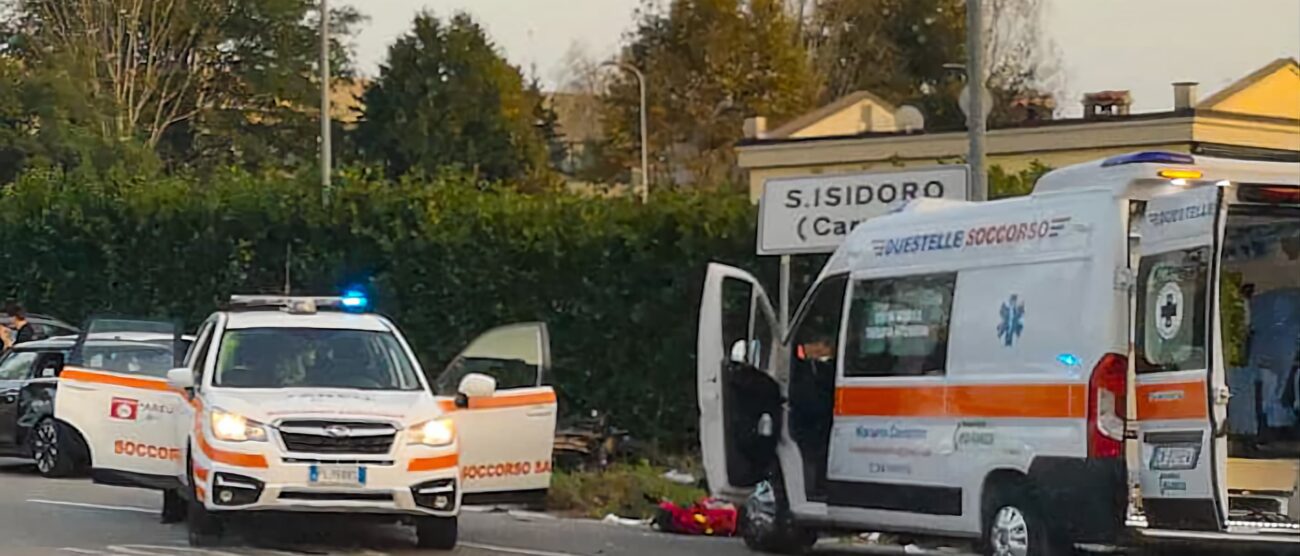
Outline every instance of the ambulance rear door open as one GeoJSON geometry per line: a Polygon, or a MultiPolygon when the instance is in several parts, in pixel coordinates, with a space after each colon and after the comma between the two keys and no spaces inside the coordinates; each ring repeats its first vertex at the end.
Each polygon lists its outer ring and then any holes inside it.
{"type": "Polygon", "coordinates": [[[84,328],[58,377],[58,388],[55,400],[55,417],[78,431],[84,439],[89,450],[92,480],[105,484],[162,489],[178,488],[185,455],[177,424],[191,419],[185,392],[173,388],[165,377],[171,368],[180,366],[185,355],[178,324],[162,321],[99,318],[91,320],[84,328]]]}
{"type": "Polygon", "coordinates": [[[1140,449],[1137,472],[1143,511],[1151,528],[1214,531],[1223,530],[1227,516],[1226,472],[1227,444],[1222,431],[1226,419],[1227,397],[1218,309],[1218,275],[1225,216],[1222,188],[1204,186],[1152,198],[1134,227],[1139,237],[1134,326],[1134,361],[1138,442],[1140,449]]]}
{"type": "Polygon", "coordinates": [[[766,479],[776,462],[778,442],[783,430],[783,392],[774,374],[773,358],[779,332],[776,318],[768,297],[757,280],[746,271],[719,264],[709,264],[700,309],[697,343],[697,382],[702,451],[707,478],[714,495],[742,504],[755,485],[766,479]]]}

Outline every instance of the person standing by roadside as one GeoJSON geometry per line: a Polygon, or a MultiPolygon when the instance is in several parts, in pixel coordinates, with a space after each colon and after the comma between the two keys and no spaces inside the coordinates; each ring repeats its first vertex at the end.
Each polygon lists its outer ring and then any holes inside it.
{"type": "Polygon", "coordinates": [[[14,345],[35,339],[35,329],[27,319],[26,311],[21,304],[11,303],[6,306],[6,313],[12,320],[10,326],[0,327],[0,338],[3,342],[5,349],[9,349],[14,345]]]}

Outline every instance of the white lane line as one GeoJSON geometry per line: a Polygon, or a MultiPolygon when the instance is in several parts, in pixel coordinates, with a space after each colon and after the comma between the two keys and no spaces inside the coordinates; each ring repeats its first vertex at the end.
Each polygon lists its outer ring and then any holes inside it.
{"type": "Polygon", "coordinates": [[[471,548],[499,552],[509,554],[514,554],[524,556],[579,556],[571,553],[542,551],[507,547],[478,543],[461,541],[457,545],[471,548]]]}
{"type": "Polygon", "coordinates": [[[159,510],[132,506],[123,506],[105,505],[86,503],[40,499],[28,499],[27,502],[42,504],[73,507],[89,509],[124,511],[153,514],[157,513],[159,510]]]}

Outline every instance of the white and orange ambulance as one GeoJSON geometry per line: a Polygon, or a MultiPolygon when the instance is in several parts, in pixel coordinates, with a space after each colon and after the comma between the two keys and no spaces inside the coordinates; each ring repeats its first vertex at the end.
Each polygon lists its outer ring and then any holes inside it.
{"type": "Polygon", "coordinates": [[[708,269],[699,320],[698,383],[704,465],[714,493],[746,504],[745,539],[754,548],[777,552],[799,551],[827,530],[888,531],[976,541],[988,555],[1041,555],[1072,544],[1171,541],[1223,542],[1225,546],[1300,547],[1300,206],[1300,164],[1226,160],[1144,151],[1049,172],[1028,196],[984,203],[919,200],[859,226],[829,259],[784,334],[757,279],[742,270],[715,264],[708,269]]]}
{"type": "Polygon", "coordinates": [[[55,416],[87,440],[92,478],[99,483],[164,490],[164,520],[187,520],[191,544],[204,545],[217,541],[231,515],[263,511],[322,512],[413,521],[421,547],[450,548],[456,545],[460,505],[476,496],[504,500],[543,496],[548,486],[556,412],[555,392],[543,383],[550,360],[546,325],[535,323],[500,327],[479,337],[434,381],[428,380],[406,339],[389,319],[366,311],[367,299],[358,293],[335,298],[235,296],[228,309],[215,313],[203,323],[184,363],[160,378],[95,367],[73,356],[61,374],[55,416]]]}

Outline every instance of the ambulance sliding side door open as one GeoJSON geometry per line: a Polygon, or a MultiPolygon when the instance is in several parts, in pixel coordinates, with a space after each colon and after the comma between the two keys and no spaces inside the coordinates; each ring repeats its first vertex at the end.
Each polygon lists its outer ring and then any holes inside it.
{"type": "Polygon", "coordinates": [[[178,327],[172,323],[140,320],[94,319],[87,324],[59,374],[55,408],[55,417],[79,432],[86,442],[91,463],[91,477],[95,482],[113,485],[163,489],[177,488],[186,454],[177,433],[177,421],[189,422],[189,407],[184,393],[170,386],[165,377],[169,369],[179,366],[184,355],[178,327]]]}
{"type": "Polygon", "coordinates": [[[558,409],[556,394],[545,378],[551,366],[549,333],[545,323],[523,323],[498,327],[481,335],[453,360],[435,382],[435,391],[444,410],[448,410],[455,424],[460,444],[459,464],[461,468],[466,504],[513,503],[540,503],[544,500],[550,484],[553,447],[558,409]],[[469,374],[485,375],[495,380],[495,391],[481,396],[466,396],[460,393],[462,383],[469,374]]]}
{"type": "Polygon", "coordinates": [[[1225,214],[1221,187],[1204,186],[1151,199],[1136,225],[1139,240],[1134,335],[1137,425],[1140,454],[1138,475],[1143,507],[1150,528],[1217,531],[1223,530],[1227,515],[1226,467],[1227,445],[1223,431],[1228,400],[1218,319],[1218,273],[1225,214]]]}
{"type": "Polygon", "coordinates": [[[773,356],[778,335],[777,322],[768,297],[756,279],[745,271],[713,262],[708,267],[700,310],[697,340],[697,383],[702,447],[705,471],[714,494],[741,503],[754,486],[766,478],[776,460],[776,448],[782,431],[783,399],[780,386],[773,374],[773,356]]]}

